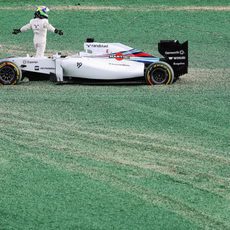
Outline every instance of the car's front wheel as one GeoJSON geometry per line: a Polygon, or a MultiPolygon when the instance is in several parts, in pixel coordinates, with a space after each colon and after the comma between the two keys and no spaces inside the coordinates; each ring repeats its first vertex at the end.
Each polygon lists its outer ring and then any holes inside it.
{"type": "Polygon", "coordinates": [[[145,74],[145,79],[148,85],[155,85],[168,84],[172,84],[174,80],[174,72],[171,66],[168,64],[164,62],[158,61],[160,62],[153,63],[147,67],[145,74]]]}
{"type": "Polygon", "coordinates": [[[0,84],[5,85],[13,85],[18,83],[18,82],[21,78],[22,74],[20,69],[17,65],[12,62],[8,61],[5,61],[0,63],[0,84]]]}

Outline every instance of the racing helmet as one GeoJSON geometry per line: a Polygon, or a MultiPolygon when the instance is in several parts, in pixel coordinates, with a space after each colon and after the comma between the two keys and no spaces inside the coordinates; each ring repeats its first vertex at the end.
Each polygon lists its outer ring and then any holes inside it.
{"type": "Polygon", "coordinates": [[[48,20],[48,12],[50,11],[48,7],[44,6],[39,6],[35,12],[35,19],[36,17],[41,18],[47,18],[48,20]]]}

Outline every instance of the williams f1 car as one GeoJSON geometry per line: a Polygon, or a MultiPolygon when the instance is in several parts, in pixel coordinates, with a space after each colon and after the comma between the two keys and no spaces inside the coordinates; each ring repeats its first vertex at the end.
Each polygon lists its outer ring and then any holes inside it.
{"type": "Polygon", "coordinates": [[[44,76],[58,83],[71,82],[75,80],[100,81],[105,81],[109,82],[126,80],[131,81],[139,79],[149,85],[172,84],[182,75],[186,74],[188,71],[188,40],[182,44],[175,40],[163,40],[158,43],[158,50],[162,57],[157,57],[152,55],[119,43],[106,43],[94,42],[94,39],[89,38],[84,44],[84,51],[78,53],[70,56],[63,56],[59,54],[56,54],[51,57],[41,57],[39,58],[27,56],[23,57],[12,57],[0,59],[0,84],[7,85],[16,84],[21,81],[24,77],[28,77],[31,80],[35,80],[42,76],[44,76]]]}

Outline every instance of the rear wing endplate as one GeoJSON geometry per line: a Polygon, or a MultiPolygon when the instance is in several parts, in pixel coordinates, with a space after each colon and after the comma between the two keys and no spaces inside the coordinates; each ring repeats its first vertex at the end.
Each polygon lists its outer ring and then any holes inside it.
{"type": "Polygon", "coordinates": [[[175,77],[178,77],[184,74],[188,73],[188,41],[185,42],[181,44],[178,40],[161,40],[158,44],[158,50],[160,54],[165,58],[162,59],[166,62],[173,68],[175,77]]]}

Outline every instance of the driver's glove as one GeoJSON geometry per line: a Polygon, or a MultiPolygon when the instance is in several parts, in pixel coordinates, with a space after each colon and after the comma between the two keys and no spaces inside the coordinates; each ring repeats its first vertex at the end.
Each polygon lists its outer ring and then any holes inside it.
{"type": "Polygon", "coordinates": [[[21,32],[21,30],[19,29],[13,29],[13,30],[12,34],[16,34],[15,35],[21,32]]]}
{"type": "Polygon", "coordinates": [[[64,34],[62,30],[55,29],[55,31],[54,32],[60,35],[63,35],[64,34]]]}

